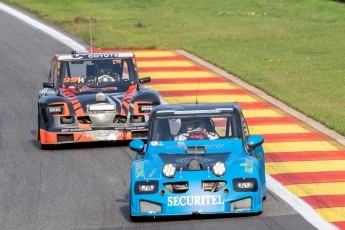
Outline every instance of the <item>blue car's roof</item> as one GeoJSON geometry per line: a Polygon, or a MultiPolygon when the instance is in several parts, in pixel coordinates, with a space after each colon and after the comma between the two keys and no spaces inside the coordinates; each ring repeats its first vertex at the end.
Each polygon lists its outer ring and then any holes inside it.
{"type": "Polygon", "coordinates": [[[151,112],[150,117],[155,118],[153,117],[159,116],[159,117],[163,116],[180,115],[189,114],[187,115],[196,114],[202,114],[200,113],[207,114],[220,114],[233,113],[233,112],[237,113],[241,113],[241,108],[239,104],[234,102],[230,102],[232,103],[213,103],[209,104],[203,103],[195,104],[197,103],[191,104],[169,104],[159,105],[155,107],[154,108],[151,112]]]}

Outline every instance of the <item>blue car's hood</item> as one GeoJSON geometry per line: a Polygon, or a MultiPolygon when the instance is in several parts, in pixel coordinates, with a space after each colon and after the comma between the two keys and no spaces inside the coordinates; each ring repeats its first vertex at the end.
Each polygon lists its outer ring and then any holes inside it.
{"type": "Polygon", "coordinates": [[[147,149],[149,154],[162,153],[176,154],[193,153],[203,154],[226,153],[235,151],[237,149],[243,149],[243,144],[241,139],[235,138],[230,139],[205,140],[172,141],[152,141],[148,143],[148,147],[147,149]]]}
{"type": "Polygon", "coordinates": [[[192,141],[185,141],[181,142],[171,141],[152,141],[148,143],[147,153],[147,157],[151,158],[151,162],[153,160],[157,166],[161,163],[162,164],[172,163],[179,168],[186,169],[190,161],[194,159],[198,161],[203,169],[205,169],[212,164],[218,161],[226,162],[230,155],[236,154],[240,154],[244,152],[242,141],[241,139],[218,139],[220,140],[192,141]]]}
{"type": "Polygon", "coordinates": [[[225,162],[228,157],[229,157],[230,153],[221,153],[219,154],[168,154],[159,154],[159,156],[164,163],[165,164],[170,163],[174,164],[177,168],[184,170],[188,170],[189,165],[192,160],[193,160],[197,161],[202,169],[206,169],[216,162],[218,161],[225,162]]]}

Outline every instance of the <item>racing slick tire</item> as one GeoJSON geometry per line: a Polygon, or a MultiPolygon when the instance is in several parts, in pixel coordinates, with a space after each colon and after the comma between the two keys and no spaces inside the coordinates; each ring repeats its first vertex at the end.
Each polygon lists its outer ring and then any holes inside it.
{"type": "Polygon", "coordinates": [[[143,220],[142,217],[138,216],[132,216],[130,213],[130,220],[133,222],[141,222],[143,220]]]}
{"type": "Polygon", "coordinates": [[[55,145],[53,144],[41,144],[41,150],[50,150],[54,149],[55,145]]]}
{"type": "MultiPolygon", "coordinates": [[[[43,144],[41,143],[40,146],[41,150],[51,150],[56,146],[53,144],[43,144]]],[[[40,119],[40,115],[36,116],[38,117],[37,132],[37,138],[36,136],[37,141],[39,141],[40,143],[40,126],[41,122],[40,119]]]]}

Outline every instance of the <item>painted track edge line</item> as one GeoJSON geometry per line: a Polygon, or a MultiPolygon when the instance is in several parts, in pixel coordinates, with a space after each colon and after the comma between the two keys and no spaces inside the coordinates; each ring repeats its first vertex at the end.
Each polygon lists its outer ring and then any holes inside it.
{"type": "Polygon", "coordinates": [[[261,90],[243,81],[237,77],[217,67],[186,51],[182,50],[176,50],[174,51],[189,58],[199,64],[224,77],[232,81],[246,89],[252,92],[256,95],[271,103],[285,112],[289,114],[319,131],[335,140],[339,143],[345,146],[345,137],[335,131],[328,128],[322,124],[301,113],[282,102],[270,96],[261,90]]]}
{"type": "Polygon", "coordinates": [[[277,195],[284,200],[302,216],[311,224],[318,229],[325,229],[334,230],[338,229],[336,226],[325,220],[317,213],[315,211],[311,206],[301,199],[297,197],[292,193],[288,190],[280,183],[268,174],[266,172],[266,187],[271,191],[277,195]]]}
{"type": "Polygon", "coordinates": [[[38,21],[33,18],[26,15],[15,9],[0,2],[0,9],[9,14],[32,26],[45,33],[66,45],[72,49],[81,52],[87,52],[87,49],[83,46],[74,40],[62,33],[38,21]]]}

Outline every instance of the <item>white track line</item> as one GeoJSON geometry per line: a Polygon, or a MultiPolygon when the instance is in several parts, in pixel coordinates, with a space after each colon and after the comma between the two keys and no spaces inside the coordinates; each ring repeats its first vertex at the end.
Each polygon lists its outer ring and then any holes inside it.
{"type": "MultiPolygon", "coordinates": [[[[297,197],[289,191],[280,183],[271,177],[270,175],[266,174],[266,178],[267,186],[272,192],[276,194],[288,203],[292,207],[311,224],[318,229],[337,229],[335,226],[326,221],[317,213],[306,203],[297,197]]],[[[0,2],[0,9],[14,16],[32,26],[42,31],[56,39],[69,47],[74,50],[81,52],[88,52],[86,48],[72,39],[61,33],[51,28],[8,6],[7,6],[0,2]]],[[[192,57],[192,55],[182,51],[179,52],[195,61],[200,64],[205,66],[204,61],[199,63],[196,57],[192,57]]],[[[209,68],[210,63],[207,63],[207,67],[209,68]]],[[[164,100],[162,103],[166,103],[164,100]]]]}
{"type": "Polygon", "coordinates": [[[308,204],[302,200],[297,197],[287,189],[279,182],[273,178],[268,174],[266,174],[266,187],[272,192],[284,200],[293,208],[303,217],[316,228],[319,229],[325,229],[329,230],[338,229],[337,227],[330,223],[326,221],[308,204]]]}
{"type": "Polygon", "coordinates": [[[87,49],[83,46],[77,42],[60,32],[24,14],[18,11],[13,8],[6,5],[0,2],[0,10],[2,10],[15,17],[36,28],[47,34],[66,45],[72,49],[81,52],[87,52],[87,49]]]}

